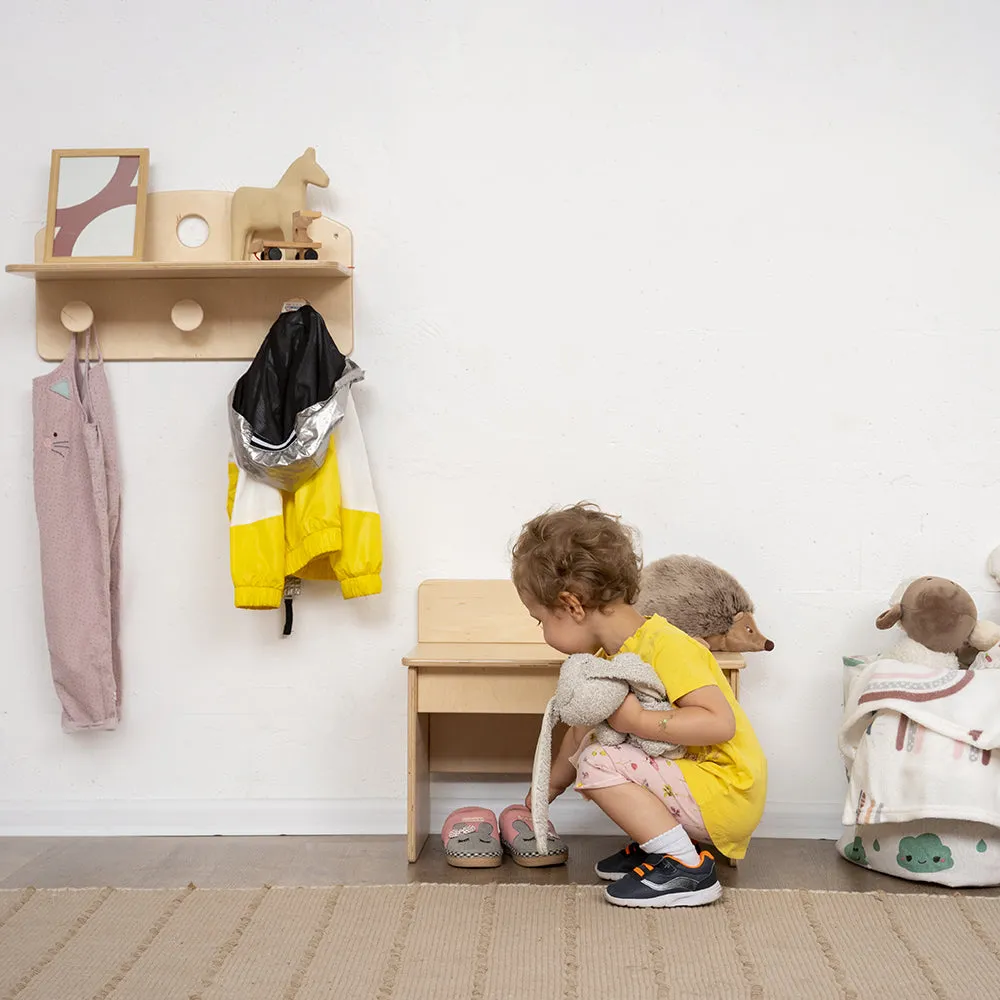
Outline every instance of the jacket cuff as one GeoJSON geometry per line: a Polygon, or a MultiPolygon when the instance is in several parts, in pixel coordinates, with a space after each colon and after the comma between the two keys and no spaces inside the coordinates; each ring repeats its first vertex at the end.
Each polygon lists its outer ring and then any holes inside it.
{"type": "Polygon", "coordinates": [[[381,575],[373,574],[354,578],[345,579],[341,581],[342,594],[345,599],[375,595],[381,593],[382,587],[381,575]]]}
{"type": "Polygon", "coordinates": [[[275,609],[281,606],[284,592],[282,588],[258,587],[235,587],[235,604],[236,608],[249,609],[275,609]]]}
{"type": "Polygon", "coordinates": [[[342,546],[342,531],[338,526],[313,532],[306,537],[301,544],[294,548],[286,554],[285,563],[286,575],[296,575],[316,558],[339,552],[342,546]]]}

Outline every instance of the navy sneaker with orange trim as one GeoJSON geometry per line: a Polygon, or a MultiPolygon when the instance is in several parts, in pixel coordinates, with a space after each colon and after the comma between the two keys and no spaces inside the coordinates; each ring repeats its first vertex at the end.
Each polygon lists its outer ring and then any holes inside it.
{"type": "Polygon", "coordinates": [[[688,865],[671,856],[648,855],[646,860],[634,867],[629,874],[604,890],[607,900],[616,905],[631,907],[668,907],[705,905],[719,899],[723,890],[717,877],[714,859],[708,851],[702,851],[697,866],[688,865]]]}
{"type": "Polygon", "coordinates": [[[602,879],[609,881],[617,881],[625,877],[638,865],[645,861],[648,856],[637,842],[632,842],[623,849],[611,856],[597,862],[595,866],[595,872],[602,879]]]}

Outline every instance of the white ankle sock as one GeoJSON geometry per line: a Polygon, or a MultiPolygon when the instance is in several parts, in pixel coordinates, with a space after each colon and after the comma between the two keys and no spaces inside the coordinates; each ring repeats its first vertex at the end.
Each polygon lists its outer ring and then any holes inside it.
{"type": "Polygon", "coordinates": [[[640,845],[641,849],[650,854],[669,855],[686,864],[697,865],[699,860],[699,855],[690,838],[682,826],[678,825],[673,828],[659,835],[640,845]]]}

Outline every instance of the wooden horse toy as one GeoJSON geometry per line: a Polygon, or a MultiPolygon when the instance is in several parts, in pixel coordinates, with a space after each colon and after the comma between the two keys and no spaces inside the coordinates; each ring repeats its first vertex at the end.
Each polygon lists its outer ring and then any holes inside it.
{"type": "Polygon", "coordinates": [[[246,260],[250,238],[256,231],[280,230],[286,242],[294,243],[294,217],[298,212],[300,218],[306,215],[306,188],[309,183],[324,189],[329,185],[329,176],[316,161],[315,149],[311,147],[290,165],[276,186],[272,188],[241,187],[234,192],[231,210],[231,256],[233,260],[246,260]]]}

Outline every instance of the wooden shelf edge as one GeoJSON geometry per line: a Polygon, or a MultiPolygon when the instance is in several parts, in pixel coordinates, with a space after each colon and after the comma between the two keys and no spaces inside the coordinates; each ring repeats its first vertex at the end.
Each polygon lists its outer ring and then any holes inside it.
{"type": "Polygon", "coordinates": [[[6,273],[43,280],[116,280],[166,278],[277,278],[283,277],[351,278],[355,268],[333,261],[304,261],[128,262],[88,263],[69,263],[59,262],[6,265],[6,273]]]}
{"type": "MultiPolygon", "coordinates": [[[[468,670],[486,668],[521,670],[558,670],[566,657],[541,644],[513,643],[420,643],[400,659],[404,667],[420,669],[449,669],[468,670]]],[[[744,669],[747,665],[744,656],[738,653],[718,652],[712,654],[723,671],[744,669]]]]}
{"type": "Polygon", "coordinates": [[[487,669],[518,671],[558,671],[561,666],[561,661],[496,660],[467,658],[445,660],[407,657],[402,660],[403,667],[421,670],[448,670],[469,671],[487,669]]]}

